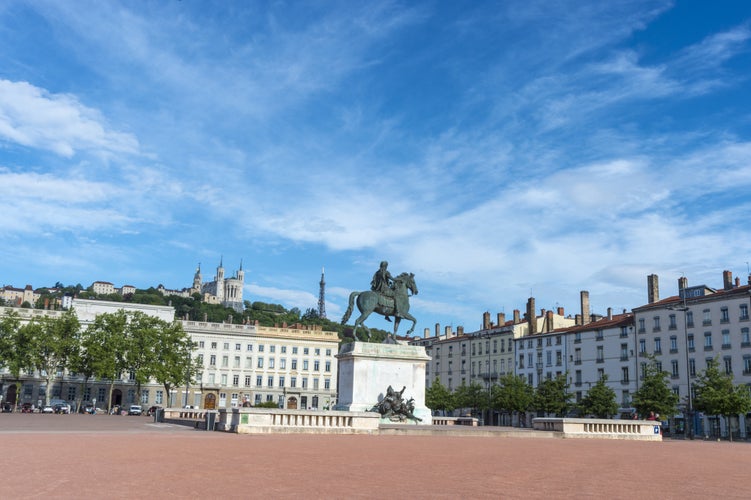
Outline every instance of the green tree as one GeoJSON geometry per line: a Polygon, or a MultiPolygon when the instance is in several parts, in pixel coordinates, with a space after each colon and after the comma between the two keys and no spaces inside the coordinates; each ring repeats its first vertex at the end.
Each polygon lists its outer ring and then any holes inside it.
{"type": "Polygon", "coordinates": [[[127,314],[129,320],[127,324],[124,356],[125,366],[136,385],[134,404],[140,403],[141,386],[149,381],[158,363],[158,357],[155,348],[158,344],[160,335],[170,326],[163,320],[138,311],[127,314]]]}
{"type": "Polygon", "coordinates": [[[51,389],[57,372],[66,369],[77,348],[77,333],[80,327],[78,319],[73,310],[64,312],[60,317],[55,318],[48,316],[34,318],[27,324],[22,327],[27,336],[29,353],[33,366],[40,372],[46,383],[45,405],[49,403],[51,389]]]}
{"type": "Polygon", "coordinates": [[[16,388],[16,400],[7,402],[11,404],[15,404],[21,389],[20,378],[21,372],[33,368],[26,332],[20,325],[20,318],[14,310],[0,318],[0,367],[6,367],[15,382],[16,388]]]}
{"type": "Polygon", "coordinates": [[[89,328],[81,329],[80,327],[76,334],[76,340],[74,343],[74,348],[69,361],[69,366],[70,370],[82,376],[81,386],[81,390],[77,399],[77,408],[81,411],[84,396],[88,382],[94,375],[95,371],[95,363],[94,352],[87,348],[91,332],[89,328]]]}
{"type": "MultiPolygon", "coordinates": [[[[172,389],[181,385],[192,383],[193,379],[201,368],[198,359],[190,358],[195,345],[184,331],[179,323],[163,325],[154,347],[156,355],[156,363],[153,370],[153,378],[165,388],[165,394],[170,394],[172,389]]],[[[187,404],[191,404],[188,400],[187,404]]]]}
{"type": "Polygon", "coordinates": [[[472,414],[476,414],[480,410],[488,409],[489,399],[488,390],[479,383],[475,381],[468,385],[463,383],[455,390],[454,395],[456,407],[461,408],[469,408],[472,410],[472,414]]]}
{"type": "Polygon", "coordinates": [[[610,418],[618,412],[618,405],[615,391],[607,385],[608,376],[604,375],[589,389],[586,395],[577,406],[583,415],[594,415],[598,418],[610,418]]]}
{"type": "Polygon", "coordinates": [[[128,319],[126,314],[122,309],[114,313],[105,313],[98,315],[90,325],[82,347],[91,353],[93,361],[94,376],[110,381],[108,395],[107,408],[110,412],[112,408],[112,396],[115,383],[128,366],[125,360],[126,344],[126,331],[128,319]]]}
{"type": "Polygon", "coordinates": [[[437,376],[429,388],[427,388],[425,393],[426,401],[426,406],[432,410],[447,412],[451,412],[456,408],[455,399],[451,392],[441,383],[439,378],[437,376]]]}
{"type": "Polygon", "coordinates": [[[679,401],[679,396],[672,391],[668,378],[668,373],[659,369],[657,362],[654,357],[650,357],[645,366],[642,384],[634,394],[632,399],[633,405],[636,409],[638,414],[642,416],[648,415],[651,412],[667,417],[675,415],[677,411],[677,405],[679,401]]]}
{"type": "Polygon", "coordinates": [[[707,367],[698,377],[694,385],[696,389],[696,397],[694,401],[695,408],[710,415],[725,417],[730,438],[732,441],[732,432],[730,432],[729,419],[730,415],[744,414],[751,411],[751,395],[748,388],[744,385],[734,385],[732,375],[720,372],[718,359],[708,360],[707,367]]]}
{"type": "Polygon", "coordinates": [[[509,373],[500,377],[498,384],[493,387],[492,392],[492,399],[494,408],[514,414],[519,414],[527,411],[532,405],[534,401],[534,391],[533,387],[529,385],[524,377],[509,373]]]}
{"type": "Polygon", "coordinates": [[[546,379],[539,383],[536,389],[533,407],[537,410],[549,414],[553,414],[559,417],[564,417],[570,408],[570,403],[571,395],[568,391],[569,386],[564,375],[560,375],[555,378],[546,379]]]}

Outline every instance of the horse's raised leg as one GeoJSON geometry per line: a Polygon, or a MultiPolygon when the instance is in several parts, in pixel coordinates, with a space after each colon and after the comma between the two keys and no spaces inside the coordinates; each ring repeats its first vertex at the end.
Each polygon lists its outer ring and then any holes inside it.
{"type": "Polygon", "coordinates": [[[354,324],[353,335],[355,341],[357,341],[356,333],[358,326],[362,326],[365,331],[367,335],[366,341],[370,341],[371,334],[369,329],[364,323],[370,314],[370,312],[362,313],[357,319],[354,324]]]}
{"type": "Polygon", "coordinates": [[[416,326],[416,320],[413,316],[408,313],[403,313],[403,318],[412,321],[412,325],[410,329],[405,333],[405,336],[409,336],[414,330],[416,326]]]}

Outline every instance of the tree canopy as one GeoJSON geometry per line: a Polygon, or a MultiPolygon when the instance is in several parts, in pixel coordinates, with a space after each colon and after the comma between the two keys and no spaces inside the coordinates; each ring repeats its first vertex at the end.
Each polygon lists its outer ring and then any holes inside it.
{"type": "Polygon", "coordinates": [[[441,383],[439,378],[437,376],[432,384],[425,390],[425,405],[432,410],[448,412],[452,412],[456,407],[454,395],[441,383]]]}
{"type": "Polygon", "coordinates": [[[509,373],[500,377],[498,384],[493,387],[492,398],[494,408],[514,413],[526,412],[532,405],[534,400],[534,388],[528,384],[524,377],[509,373]]]}
{"type": "Polygon", "coordinates": [[[568,384],[564,375],[561,375],[554,378],[544,380],[539,383],[536,390],[533,405],[536,410],[549,414],[553,414],[559,417],[564,417],[570,408],[570,403],[571,395],[568,391],[568,384]]]}
{"type": "MultiPolygon", "coordinates": [[[[706,369],[699,375],[694,385],[696,389],[696,397],[694,401],[694,408],[710,415],[717,415],[725,417],[735,414],[744,414],[751,411],[751,395],[748,388],[744,385],[734,385],[732,375],[720,371],[718,359],[713,359],[708,361],[706,369]]],[[[731,440],[733,433],[729,433],[731,440]]]]}
{"type": "Polygon", "coordinates": [[[610,418],[618,413],[618,405],[615,391],[607,385],[608,376],[604,375],[590,388],[584,398],[577,405],[582,415],[593,415],[599,418],[610,418]]]}
{"type": "Polygon", "coordinates": [[[667,372],[660,370],[654,357],[650,357],[648,362],[644,366],[643,380],[639,388],[633,395],[633,405],[642,417],[649,415],[650,411],[661,415],[661,417],[669,417],[675,415],[677,411],[677,405],[679,401],[679,396],[673,392],[669,384],[667,372]]]}

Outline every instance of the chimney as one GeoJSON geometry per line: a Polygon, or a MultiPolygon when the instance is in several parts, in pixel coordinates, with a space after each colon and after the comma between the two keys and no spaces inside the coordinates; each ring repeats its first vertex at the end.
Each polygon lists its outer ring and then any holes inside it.
{"type": "Polygon", "coordinates": [[[440,325],[441,324],[437,323],[435,325],[435,337],[440,337],[440,325]]]}
{"type": "Polygon", "coordinates": [[[535,299],[532,297],[528,298],[526,314],[527,314],[528,328],[529,329],[528,334],[532,335],[537,333],[537,329],[535,305],[535,299]]]}
{"type": "Polygon", "coordinates": [[[613,318],[612,309],[613,308],[609,307],[607,309],[607,318],[608,320],[612,320],[613,318]]]}
{"type": "Polygon", "coordinates": [[[452,335],[452,328],[449,324],[449,326],[445,326],[444,330],[446,339],[450,338],[452,335]]]}
{"type": "Polygon", "coordinates": [[[457,329],[457,336],[460,336],[464,334],[464,330],[463,326],[458,326],[457,329]]]}
{"type": "Polygon", "coordinates": [[[483,314],[482,330],[486,330],[490,328],[490,313],[486,311],[483,314]]]}
{"type": "Polygon", "coordinates": [[[735,285],[733,286],[737,287],[735,288],[740,287],[740,279],[739,277],[735,277],[735,285]]]}
{"type": "Polygon", "coordinates": [[[659,288],[658,277],[656,274],[652,274],[647,277],[648,285],[648,303],[652,304],[659,301],[659,288]]]}
{"type": "Polygon", "coordinates": [[[430,336],[430,329],[426,327],[427,328],[424,328],[423,338],[426,339],[430,336]]]}
{"type": "Polygon", "coordinates": [[[679,296],[683,297],[683,290],[687,288],[688,286],[688,281],[686,277],[680,277],[678,280],[678,284],[679,296]]]}
{"type": "Polygon", "coordinates": [[[578,326],[582,325],[582,319],[581,314],[576,314],[575,317],[575,325],[578,326]]]}
{"type": "Polygon", "coordinates": [[[582,324],[587,324],[591,322],[590,315],[590,309],[589,292],[584,290],[580,292],[580,300],[581,308],[582,324]]]}
{"type": "Polygon", "coordinates": [[[726,270],[724,271],[723,272],[723,280],[724,290],[729,290],[733,288],[733,281],[732,272],[727,270],[726,270]]]}
{"type": "Polygon", "coordinates": [[[497,313],[497,322],[498,326],[502,326],[505,325],[506,320],[505,319],[505,313],[497,313]]]}
{"type": "Polygon", "coordinates": [[[553,330],[554,328],[554,315],[553,311],[547,311],[546,316],[546,321],[547,323],[546,327],[546,331],[549,332],[553,330]]]}
{"type": "MultiPolygon", "coordinates": [[[[518,309],[514,309],[513,314],[513,323],[516,324],[520,323],[520,312],[518,309]]],[[[751,283],[751,276],[750,274],[749,280],[751,283]]]]}
{"type": "Polygon", "coordinates": [[[557,307],[557,314],[562,317],[565,317],[565,312],[564,307],[557,307]]]}

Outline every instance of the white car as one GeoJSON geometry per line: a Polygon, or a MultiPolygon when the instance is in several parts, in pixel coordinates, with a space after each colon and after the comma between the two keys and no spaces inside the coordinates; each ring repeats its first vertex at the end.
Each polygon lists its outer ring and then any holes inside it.
{"type": "Polygon", "coordinates": [[[141,415],[142,413],[142,407],[139,405],[131,405],[128,411],[128,415],[141,415]]]}
{"type": "Polygon", "coordinates": [[[54,413],[54,410],[52,406],[48,405],[47,405],[43,407],[42,412],[43,413],[54,413]]]}

